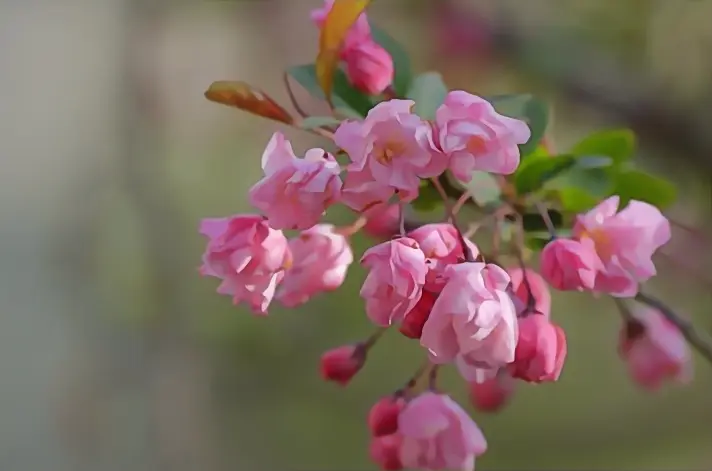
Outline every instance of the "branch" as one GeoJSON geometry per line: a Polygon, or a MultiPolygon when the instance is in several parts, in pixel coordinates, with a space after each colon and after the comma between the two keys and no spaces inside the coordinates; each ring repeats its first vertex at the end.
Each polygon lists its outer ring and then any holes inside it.
{"type": "Polygon", "coordinates": [[[698,330],[687,320],[679,316],[670,308],[661,301],[649,295],[639,292],[634,299],[639,302],[656,309],[678,328],[687,341],[704,356],[706,360],[712,363],[712,340],[698,330]]]}

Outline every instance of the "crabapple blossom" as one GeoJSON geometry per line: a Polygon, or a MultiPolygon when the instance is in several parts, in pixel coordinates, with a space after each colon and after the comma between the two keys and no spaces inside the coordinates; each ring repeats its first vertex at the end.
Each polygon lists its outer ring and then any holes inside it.
{"type": "Polygon", "coordinates": [[[358,90],[369,95],[378,95],[388,88],[394,80],[394,64],[391,55],[381,46],[373,40],[360,42],[342,51],[341,56],[345,64],[345,73],[350,83],[358,90]]]}
{"type": "Polygon", "coordinates": [[[379,466],[383,471],[397,471],[403,468],[400,456],[402,444],[402,438],[398,433],[389,435],[372,437],[369,448],[369,453],[371,460],[379,466]]]}
{"type": "Polygon", "coordinates": [[[617,297],[632,297],[637,293],[639,283],[646,281],[657,273],[651,258],[656,250],[669,241],[671,234],[669,222],[656,207],[641,201],[631,200],[626,207],[619,211],[620,197],[611,196],[585,214],[578,216],[573,231],[573,236],[580,240],[591,240],[604,266],[596,277],[595,290],[607,293],[617,297]]]}
{"type": "Polygon", "coordinates": [[[429,350],[432,361],[439,364],[455,361],[461,374],[468,380],[483,379],[481,370],[496,369],[513,361],[518,335],[517,319],[514,305],[506,291],[510,281],[509,275],[501,268],[495,265],[476,262],[468,262],[449,266],[446,270],[448,280],[433,307],[429,317],[424,326],[420,344],[429,350]]]}
{"type": "Polygon", "coordinates": [[[307,151],[304,158],[300,159],[295,156],[290,142],[280,133],[276,131],[270,140],[262,156],[262,167],[266,176],[251,188],[249,195],[250,203],[265,214],[272,228],[277,229],[306,229],[316,225],[328,206],[338,200],[342,185],[339,175],[341,169],[333,156],[321,149],[311,149],[307,151]]]}
{"type": "Polygon", "coordinates": [[[546,316],[534,313],[519,318],[519,338],[516,349],[514,362],[508,365],[508,369],[512,377],[531,382],[557,381],[559,377],[565,361],[567,350],[566,336],[562,328],[550,322],[546,316]]]}
{"type": "Polygon", "coordinates": [[[425,392],[410,401],[399,415],[398,424],[398,432],[402,438],[400,453],[401,462],[405,468],[432,470],[452,469],[465,471],[474,469],[476,458],[487,450],[487,442],[479,427],[461,407],[448,396],[431,392],[425,392]]]}
{"type": "Polygon", "coordinates": [[[355,345],[346,345],[329,350],[322,355],[320,362],[320,371],[323,379],[329,381],[333,381],[345,387],[364,365],[366,358],[366,349],[360,344],[355,345]]]}
{"type": "Polygon", "coordinates": [[[421,297],[427,269],[424,255],[417,243],[412,239],[405,237],[402,237],[379,244],[367,250],[361,259],[361,263],[369,272],[359,294],[366,300],[366,312],[371,321],[380,326],[387,326],[401,321],[414,307],[421,297]]]}
{"type": "Polygon", "coordinates": [[[411,311],[408,312],[402,321],[399,330],[406,337],[414,339],[419,339],[422,335],[423,327],[429,316],[436,299],[437,295],[424,289],[420,298],[411,311]]]}
{"type": "Polygon", "coordinates": [[[547,244],[541,252],[541,273],[544,279],[554,288],[563,291],[580,290],[592,290],[595,285],[597,273],[604,267],[596,251],[594,244],[588,238],[581,241],[571,239],[557,238],[547,244]]]}
{"type": "Polygon", "coordinates": [[[475,408],[483,412],[496,412],[506,405],[515,391],[516,383],[505,367],[494,375],[481,382],[473,381],[469,381],[469,395],[470,401],[475,408]]]}
{"type": "Polygon", "coordinates": [[[266,315],[277,286],[284,276],[284,270],[291,266],[292,259],[286,238],[283,233],[270,227],[261,215],[244,214],[223,218],[215,218],[203,219],[200,224],[200,233],[210,239],[202,257],[201,274],[220,278],[222,282],[217,293],[231,295],[234,303],[246,302],[255,314],[266,315]]]}
{"type": "MultiPolygon", "coordinates": [[[[395,194],[394,188],[381,184],[375,180],[369,168],[365,168],[360,171],[350,171],[345,174],[342,190],[341,202],[353,210],[370,218],[376,214],[380,214],[388,208],[388,203],[395,194]]],[[[399,205],[391,205],[397,208],[399,205]]]]}
{"type": "Polygon", "coordinates": [[[524,270],[518,267],[509,267],[507,271],[511,279],[513,293],[521,302],[526,309],[529,301],[529,295],[533,297],[534,304],[533,308],[539,313],[549,318],[551,307],[551,294],[547,284],[541,275],[532,269],[528,268],[524,270]],[[524,276],[526,276],[526,284],[524,281],[524,276]]]}
{"type": "Polygon", "coordinates": [[[619,351],[626,363],[631,377],[637,384],[646,389],[655,390],[666,380],[672,380],[682,383],[688,382],[692,377],[692,360],[689,348],[680,330],[663,316],[657,309],[637,305],[631,312],[633,318],[625,325],[621,335],[619,351]]]}
{"type": "Polygon", "coordinates": [[[436,132],[434,141],[438,149],[449,158],[449,168],[458,180],[469,182],[475,170],[508,175],[512,173],[519,167],[520,153],[518,146],[526,143],[531,137],[530,129],[525,122],[499,114],[488,100],[461,90],[455,90],[448,93],[442,105],[437,109],[435,118],[436,132]]]}
{"type": "MultiPolygon", "coordinates": [[[[434,292],[440,292],[446,281],[446,268],[450,265],[466,259],[457,230],[452,224],[438,223],[440,224],[426,224],[410,232],[408,236],[418,242],[427,259],[429,268],[425,288],[434,292]]],[[[470,240],[464,239],[473,257],[477,257],[480,251],[470,240]]]]}
{"type": "Polygon", "coordinates": [[[291,268],[286,271],[284,278],[277,291],[276,298],[287,307],[294,307],[304,303],[316,294],[336,289],[342,285],[345,279],[348,267],[353,261],[353,253],[345,236],[335,232],[334,226],[329,224],[318,224],[302,232],[296,237],[288,241],[293,260],[291,268]]]}
{"type": "MultiPolygon", "coordinates": [[[[363,121],[347,120],[341,123],[334,135],[334,142],[349,155],[351,162],[347,168],[347,172],[362,172],[367,170],[376,185],[392,189],[403,202],[411,201],[417,197],[421,178],[433,177],[442,173],[447,165],[447,160],[444,156],[431,152],[432,129],[430,125],[411,111],[415,103],[411,100],[392,99],[375,105],[368,113],[363,121]]],[[[376,187],[369,189],[369,193],[373,193],[376,187]]],[[[367,174],[361,174],[363,179],[367,174]]]]}
{"type": "Polygon", "coordinates": [[[380,211],[372,211],[369,215],[364,228],[364,232],[370,236],[378,238],[389,238],[396,234],[399,229],[400,208],[399,205],[394,204],[393,205],[383,206],[382,205],[380,211]]]}
{"type": "Polygon", "coordinates": [[[368,424],[371,434],[375,437],[396,434],[398,427],[398,417],[405,405],[405,400],[401,397],[393,395],[381,398],[373,405],[368,415],[368,424]]]}

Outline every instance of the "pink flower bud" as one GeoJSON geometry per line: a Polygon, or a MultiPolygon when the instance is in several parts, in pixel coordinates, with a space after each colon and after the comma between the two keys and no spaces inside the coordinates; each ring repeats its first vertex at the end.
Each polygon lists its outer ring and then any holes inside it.
{"type": "Polygon", "coordinates": [[[366,357],[366,353],[361,345],[346,345],[329,350],[322,355],[320,362],[320,370],[323,380],[336,382],[342,386],[346,386],[365,364],[366,357]]]}
{"type": "Polygon", "coordinates": [[[368,423],[372,436],[377,437],[395,434],[398,429],[398,416],[406,403],[402,398],[394,396],[387,396],[382,398],[377,402],[373,406],[369,412],[368,419],[368,423]]]}
{"type": "Polygon", "coordinates": [[[364,230],[369,236],[381,239],[385,239],[390,238],[398,232],[399,228],[400,209],[399,206],[394,204],[395,205],[384,206],[383,205],[379,211],[374,211],[370,214],[364,227],[364,230]]]}
{"type": "Polygon", "coordinates": [[[443,103],[436,112],[435,122],[437,130],[435,141],[439,150],[449,158],[449,167],[455,177],[460,180],[469,182],[475,170],[501,174],[512,174],[521,162],[518,145],[525,144],[532,134],[525,122],[499,114],[487,100],[461,90],[455,90],[448,93],[443,103]]]}
{"type": "Polygon", "coordinates": [[[421,297],[427,269],[424,255],[415,241],[406,237],[401,237],[375,246],[366,251],[361,260],[361,264],[369,270],[368,274],[359,294],[366,300],[366,312],[371,321],[380,326],[386,327],[394,323],[400,322],[413,308],[421,297]]]}
{"type": "Polygon", "coordinates": [[[249,195],[250,203],[266,215],[271,226],[276,229],[306,229],[315,225],[324,213],[327,207],[339,199],[342,185],[339,175],[340,167],[334,157],[321,149],[310,149],[302,160],[294,155],[291,145],[280,132],[273,135],[262,156],[262,167],[266,176],[251,188],[249,195]]]}
{"type": "Polygon", "coordinates": [[[481,382],[473,381],[469,382],[469,397],[472,404],[475,408],[483,412],[497,412],[508,403],[515,390],[515,382],[506,369],[502,369],[496,375],[481,382]]]}
{"type": "Polygon", "coordinates": [[[424,290],[419,301],[410,312],[406,315],[401,324],[399,330],[406,337],[414,339],[419,339],[422,335],[423,327],[429,316],[437,296],[430,292],[424,290]]]}
{"type": "Polygon", "coordinates": [[[569,239],[557,238],[546,245],[541,254],[541,273],[544,279],[554,288],[562,291],[583,290],[592,290],[595,285],[597,275],[602,266],[601,261],[597,254],[593,245],[590,241],[580,241],[569,239]]]}
{"type": "Polygon", "coordinates": [[[394,65],[392,57],[386,50],[373,40],[359,42],[348,48],[344,49],[341,56],[346,65],[345,70],[348,79],[355,88],[363,93],[370,95],[377,95],[383,92],[392,83],[394,76],[394,65]]]}
{"type": "Polygon", "coordinates": [[[567,354],[567,347],[565,334],[562,328],[550,322],[543,314],[531,314],[519,319],[519,339],[516,350],[514,362],[507,367],[513,377],[530,382],[556,381],[559,377],[567,354]]]}
{"type": "Polygon", "coordinates": [[[393,434],[391,435],[373,437],[370,442],[369,453],[371,460],[379,466],[383,471],[398,471],[404,468],[401,462],[400,455],[402,440],[399,434],[393,434]]]}

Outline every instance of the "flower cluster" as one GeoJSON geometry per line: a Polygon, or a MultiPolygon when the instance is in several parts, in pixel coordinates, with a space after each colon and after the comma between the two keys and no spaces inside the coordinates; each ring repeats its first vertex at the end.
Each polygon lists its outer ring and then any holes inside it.
{"type": "MultiPolygon", "coordinates": [[[[682,332],[665,309],[637,306],[629,309],[621,298],[644,302],[638,286],[656,274],[652,255],[670,239],[670,223],[653,204],[633,200],[620,210],[619,196],[608,197],[587,212],[576,216],[569,238],[559,237],[540,201],[536,205],[552,237],[542,250],[540,273],[525,264],[523,215],[528,209],[526,195],[506,191],[525,156],[520,149],[534,137],[530,126],[524,120],[501,115],[487,99],[459,90],[449,92],[428,118],[415,113],[416,102],[395,96],[377,102],[359,119],[341,120],[335,129],[317,128],[349,160],[342,163],[323,148],[310,149],[297,158],[290,142],[280,133],[273,134],[262,155],[263,178],[249,190],[249,200],[257,213],[203,220],[199,231],[208,238],[200,273],[221,279],[218,292],[250,307],[255,314],[266,316],[273,301],[293,308],[342,285],[355,258],[349,240],[359,229],[380,240],[361,255],[360,265],[368,272],[360,291],[366,317],[374,324],[374,334],[362,341],[329,349],[320,360],[321,377],[346,387],[367,362],[369,352],[386,329],[394,329],[421,345],[425,364],[400,388],[377,401],[367,418],[371,436],[370,456],[383,469],[472,470],[476,460],[488,447],[482,431],[458,404],[437,388],[438,370],[452,364],[469,385],[472,404],[481,411],[497,411],[509,401],[518,384],[557,382],[568,357],[566,331],[552,319],[551,288],[614,296],[625,316],[619,350],[637,384],[653,389],[666,378],[684,381],[690,377],[690,354],[682,332]],[[457,220],[460,209],[471,201],[468,188],[449,192],[445,184],[470,182],[475,171],[491,173],[503,190],[498,207],[464,232],[457,220]],[[420,198],[425,188],[438,192],[445,210],[444,220],[406,224],[406,207],[420,198]],[[339,227],[324,222],[323,217],[333,205],[344,205],[359,215],[351,226],[339,227]],[[492,224],[492,249],[487,253],[471,237],[487,221],[492,224]],[[507,221],[520,236],[509,239],[507,250],[502,250],[500,227],[507,221]],[[299,234],[289,240],[283,230],[298,230],[299,234]]],[[[393,59],[373,38],[366,15],[362,12],[343,40],[340,56],[354,89],[373,95],[383,92],[393,81],[393,59]]],[[[334,2],[313,13],[313,19],[322,27],[334,2]]]]}

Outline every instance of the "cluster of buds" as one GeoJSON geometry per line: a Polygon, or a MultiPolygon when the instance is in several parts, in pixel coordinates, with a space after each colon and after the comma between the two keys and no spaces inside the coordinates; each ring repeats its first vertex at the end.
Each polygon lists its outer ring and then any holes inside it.
{"type": "MultiPolygon", "coordinates": [[[[488,172],[506,189],[522,158],[519,148],[533,138],[528,122],[500,114],[490,101],[462,90],[448,91],[430,118],[417,114],[415,101],[398,97],[392,89],[393,60],[373,38],[365,13],[359,14],[343,39],[339,57],[354,88],[371,96],[389,92],[360,119],[345,119],[332,129],[322,126],[317,131],[340,150],[335,155],[322,148],[309,149],[299,158],[284,134],[274,133],[261,158],[264,177],[249,190],[249,200],[257,213],[202,220],[200,231],[209,239],[202,261],[201,274],[220,278],[219,293],[231,296],[235,304],[245,304],[257,315],[266,316],[273,301],[292,308],[342,286],[354,257],[349,238],[361,230],[380,240],[359,258],[368,273],[360,291],[366,316],[376,331],[366,340],[328,350],[320,360],[321,377],[345,387],[365,365],[370,351],[388,328],[422,345],[424,364],[403,387],[377,401],[366,419],[371,433],[370,457],[383,469],[470,470],[488,447],[482,431],[463,408],[437,388],[438,370],[452,364],[470,387],[471,403],[479,410],[492,413],[508,403],[517,383],[557,382],[567,360],[566,332],[551,318],[551,288],[615,297],[624,316],[619,352],[628,365],[633,379],[644,387],[655,388],[665,379],[687,380],[691,358],[686,339],[669,310],[639,291],[640,284],[655,276],[654,253],[671,238],[670,223],[657,207],[634,199],[621,209],[619,198],[613,194],[576,217],[569,237],[559,237],[548,216],[546,201],[535,204],[551,235],[542,252],[539,272],[525,265],[523,213],[527,200],[506,197],[481,221],[474,221],[470,228],[493,224],[495,252],[485,254],[473,239],[475,230],[462,231],[458,217],[471,196],[466,189],[453,197],[444,181],[470,182],[475,172],[488,172]],[[437,191],[445,213],[442,221],[414,224],[406,218],[406,208],[420,197],[425,188],[437,191]],[[354,224],[340,228],[322,221],[327,209],[342,204],[357,214],[354,224]],[[499,227],[506,221],[519,236],[508,242],[509,252],[502,254],[499,227]],[[299,234],[290,239],[283,230],[298,230],[299,234]],[[336,160],[339,153],[349,158],[343,163],[336,160]]],[[[312,15],[322,28],[334,0],[312,15]]]]}

